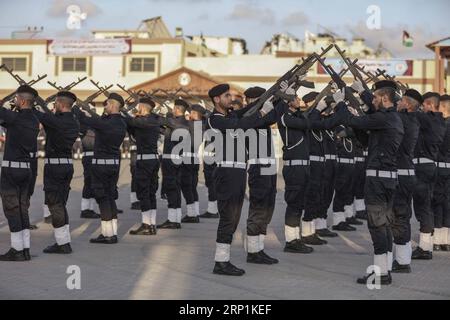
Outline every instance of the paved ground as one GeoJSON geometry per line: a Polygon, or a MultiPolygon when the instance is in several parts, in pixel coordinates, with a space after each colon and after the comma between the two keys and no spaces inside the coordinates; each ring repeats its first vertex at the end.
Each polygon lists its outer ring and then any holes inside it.
{"type": "MultiPolygon", "coordinates": [[[[412,275],[395,275],[393,286],[379,290],[369,290],[364,286],[356,285],[355,280],[371,262],[370,236],[365,225],[356,232],[342,234],[325,246],[316,248],[315,253],[308,255],[287,254],[282,252],[284,241],[283,228],[285,207],[282,192],[278,192],[276,212],[268,234],[266,251],[281,260],[277,266],[263,266],[246,264],[242,244],[242,230],[244,230],[248,204],[244,204],[244,212],[232,249],[232,262],[246,270],[246,276],[237,278],[212,275],[217,220],[205,221],[197,225],[183,225],[182,230],[172,231],[161,230],[156,237],[131,237],[127,232],[141,222],[139,212],[129,210],[129,173],[127,163],[122,164],[119,207],[125,209],[125,213],[119,217],[119,230],[120,244],[111,246],[89,245],[89,239],[99,233],[99,221],[88,221],[79,219],[82,180],[80,163],[76,161],[76,167],[69,204],[74,254],[67,256],[49,256],[42,253],[44,246],[54,243],[51,227],[42,223],[42,176],[39,177],[36,193],[32,200],[31,211],[32,221],[39,224],[39,229],[32,232],[32,254],[35,258],[30,262],[0,264],[0,299],[450,299],[450,253],[435,253],[433,262],[414,262],[412,275]],[[66,283],[68,277],[67,270],[70,265],[79,265],[81,272],[81,290],[67,290],[66,283]]],[[[0,218],[0,251],[4,253],[9,247],[9,234],[3,213],[0,218]]],[[[158,223],[168,217],[165,202],[159,200],[158,223]]],[[[202,212],[206,204],[206,188],[201,184],[200,190],[202,212]]]]}

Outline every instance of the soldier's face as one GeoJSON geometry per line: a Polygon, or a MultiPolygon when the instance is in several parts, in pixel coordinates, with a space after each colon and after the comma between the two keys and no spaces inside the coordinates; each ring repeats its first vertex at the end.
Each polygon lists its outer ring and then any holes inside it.
{"type": "Polygon", "coordinates": [[[382,105],[382,102],[383,96],[376,92],[375,91],[372,103],[374,106],[376,110],[380,109],[382,105]]]}
{"type": "Polygon", "coordinates": [[[190,116],[190,120],[196,121],[201,120],[201,115],[196,111],[191,111],[190,116]]]}
{"type": "Polygon", "coordinates": [[[224,109],[229,109],[232,107],[231,104],[232,100],[232,96],[230,92],[228,91],[227,91],[219,97],[220,101],[219,100],[219,105],[224,109]]]}
{"type": "Polygon", "coordinates": [[[431,99],[425,99],[423,103],[423,110],[424,112],[428,112],[435,111],[434,109],[434,105],[431,99]]]}

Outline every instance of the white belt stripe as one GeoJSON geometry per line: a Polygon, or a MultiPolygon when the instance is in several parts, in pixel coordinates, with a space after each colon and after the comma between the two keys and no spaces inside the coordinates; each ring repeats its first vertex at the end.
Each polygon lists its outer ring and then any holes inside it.
{"type": "Polygon", "coordinates": [[[317,162],[324,162],[325,160],[325,158],[321,156],[320,157],[318,156],[310,156],[310,161],[317,162]]]}
{"type": "Polygon", "coordinates": [[[413,169],[398,169],[397,172],[399,176],[415,176],[415,170],[413,169]]]}
{"type": "Polygon", "coordinates": [[[338,158],[337,161],[339,163],[350,164],[354,164],[355,162],[355,160],[354,159],[344,158],[338,158]]]}
{"type": "Polygon", "coordinates": [[[367,170],[366,172],[366,176],[370,177],[374,177],[387,178],[396,179],[397,177],[397,172],[387,171],[371,170],[367,170]]]}
{"type": "Polygon", "coordinates": [[[270,165],[275,165],[276,163],[276,159],[266,158],[258,158],[256,159],[252,159],[248,160],[248,164],[255,165],[253,164],[270,165]]]}
{"type": "Polygon", "coordinates": [[[103,165],[119,165],[120,161],[119,159],[92,159],[92,164],[103,165]]]}
{"type": "Polygon", "coordinates": [[[335,160],[337,159],[337,155],[333,154],[326,154],[325,157],[326,160],[335,160]]]}
{"type": "Polygon", "coordinates": [[[159,159],[159,155],[155,154],[140,154],[138,155],[137,156],[137,160],[148,160],[159,159]]]}
{"type": "Polygon", "coordinates": [[[437,165],[439,168],[450,168],[450,163],[438,162],[437,165]]]}
{"type": "Polygon", "coordinates": [[[20,162],[4,160],[1,165],[2,167],[7,168],[19,168],[28,169],[30,168],[30,164],[26,162],[20,162]]]}
{"type": "Polygon", "coordinates": [[[365,158],[363,157],[356,157],[354,158],[355,162],[365,162],[365,158]]]}
{"type": "Polygon", "coordinates": [[[87,152],[83,152],[83,156],[87,157],[88,156],[94,156],[94,152],[92,151],[85,151],[87,152]]]}
{"type": "Polygon", "coordinates": [[[165,159],[180,159],[182,158],[178,155],[168,154],[163,154],[162,158],[165,159]]]}
{"type": "Polygon", "coordinates": [[[222,161],[217,164],[218,167],[231,168],[247,169],[245,168],[247,167],[246,163],[238,162],[226,161],[222,161]]]}
{"type": "Polygon", "coordinates": [[[416,164],[431,164],[436,162],[432,160],[427,158],[415,158],[414,160],[413,158],[413,163],[416,164]]]}
{"type": "Polygon", "coordinates": [[[309,160],[287,160],[283,162],[285,166],[308,166],[309,164],[309,160]]]}
{"type": "Polygon", "coordinates": [[[73,162],[73,160],[68,158],[46,158],[45,160],[45,164],[72,164],[73,162]]]}

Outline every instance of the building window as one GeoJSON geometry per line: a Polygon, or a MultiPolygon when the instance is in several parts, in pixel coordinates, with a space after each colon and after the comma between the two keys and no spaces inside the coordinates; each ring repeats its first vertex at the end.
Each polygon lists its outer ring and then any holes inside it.
{"type": "Polygon", "coordinates": [[[87,70],[87,59],[85,58],[63,58],[62,61],[62,71],[65,72],[86,72],[87,70]]]}
{"type": "Polygon", "coordinates": [[[12,71],[21,72],[26,72],[27,70],[27,60],[26,58],[6,57],[1,59],[1,64],[5,64],[8,68],[14,70],[12,71]]]}
{"type": "Polygon", "coordinates": [[[132,58],[130,62],[130,72],[155,72],[155,58],[132,58]]]}

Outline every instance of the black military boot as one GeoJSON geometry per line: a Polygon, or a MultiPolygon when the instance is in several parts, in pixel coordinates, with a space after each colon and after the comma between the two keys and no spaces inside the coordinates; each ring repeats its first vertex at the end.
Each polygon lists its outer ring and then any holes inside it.
{"type": "Polygon", "coordinates": [[[392,266],[392,273],[411,273],[411,267],[409,264],[405,265],[403,265],[399,264],[396,260],[394,260],[392,266]]]}
{"type": "Polygon", "coordinates": [[[284,248],[284,252],[308,254],[313,252],[313,248],[306,245],[299,239],[297,239],[290,242],[286,242],[286,244],[284,248]]]}
{"type": "Polygon", "coordinates": [[[433,251],[441,251],[441,245],[435,244],[433,246],[433,251]]]}
{"type": "Polygon", "coordinates": [[[101,234],[98,237],[90,240],[90,243],[101,244],[114,244],[118,243],[118,239],[117,236],[107,237],[106,237],[101,234]]]}
{"type": "Polygon", "coordinates": [[[131,209],[134,210],[138,210],[142,209],[140,207],[140,202],[138,201],[134,202],[131,204],[131,209]]]}
{"type": "Polygon", "coordinates": [[[168,220],[162,224],[158,225],[157,228],[162,229],[181,229],[181,225],[180,223],[172,222],[168,220]]]}
{"type": "Polygon", "coordinates": [[[52,224],[52,216],[51,215],[49,216],[44,218],[44,223],[48,224],[52,224]]]}
{"type": "Polygon", "coordinates": [[[129,232],[131,236],[132,235],[156,235],[156,229],[154,225],[153,226],[145,224],[143,224],[136,230],[132,230],[129,232]]]}
{"type": "Polygon", "coordinates": [[[323,245],[327,244],[327,241],[320,238],[317,234],[314,234],[306,237],[302,237],[302,241],[304,244],[311,245],[323,245]]]}
{"type": "Polygon", "coordinates": [[[242,276],[246,272],[242,269],[240,269],[235,266],[229,262],[215,262],[215,264],[213,272],[215,274],[225,275],[232,276],[242,276]]]}
{"type": "Polygon", "coordinates": [[[13,248],[11,248],[8,252],[2,255],[0,255],[0,261],[26,261],[26,259],[23,250],[21,251],[19,251],[13,248]]]}
{"type": "Polygon", "coordinates": [[[248,253],[247,256],[247,263],[262,264],[269,264],[269,265],[273,264],[271,259],[266,258],[262,253],[261,255],[261,250],[260,252],[254,253],[248,253]]]}
{"type": "Polygon", "coordinates": [[[218,213],[216,214],[211,213],[207,212],[204,212],[206,213],[200,215],[199,217],[202,218],[213,219],[217,219],[219,218],[219,214],[218,213]]]}
{"type": "Polygon", "coordinates": [[[23,250],[23,251],[25,258],[26,261],[30,261],[31,259],[30,249],[28,248],[26,249],[23,250]]]}
{"type": "Polygon", "coordinates": [[[92,210],[85,210],[81,211],[80,217],[86,219],[100,219],[101,217],[100,215],[92,210]]]}
{"type": "Polygon", "coordinates": [[[117,213],[119,214],[123,214],[125,212],[121,209],[117,209],[117,213]]]}
{"type": "Polygon", "coordinates": [[[356,218],[362,220],[367,220],[367,211],[357,211],[355,215],[356,218]]]}
{"type": "Polygon", "coordinates": [[[412,257],[410,258],[417,260],[431,260],[432,258],[432,252],[430,251],[424,251],[422,248],[418,247],[412,252],[412,257]]]}
{"type": "Polygon", "coordinates": [[[345,222],[341,222],[337,225],[332,227],[332,230],[339,231],[354,231],[358,230],[356,228],[351,226],[345,222]]]}
{"type": "Polygon", "coordinates": [[[330,229],[326,228],[324,229],[320,229],[316,230],[316,234],[321,237],[330,237],[328,238],[338,237],[338,234],[329,230],[330,229]]]}
{"type": "Polygon", "coordinates": [[[68,254],[72,253],[72,249],[70,243],[69,243],[62,245],[54,244],[50,246],[49,246],[43,250],[44,253],[53,254],[68,254]]]}
{"type": "Polygon", "coordinates": [[[182,218],[181,222],[184,223],[200,223],[200,218],[197,216],[193,217],[189,216],[186,216],[182,218]]]}
{"type": "MultiPolygon", "coordinates": [[[[375,284],[375,274],[373,273],[370,274],[357,279],[357,283],[366,285],[369,284],[375,284]]],[[[390,285],[392,282],[392,278],[390,273],[387,274],[389,275],[381,275],[380,278],[380,285],[390,285]]]]}
{"type": "Polygon", "coordinates": [[[363,225],[363,222],[358,220],[356,217],[349,217],[351,218],[346,218],[346,223],[350,225],[363,225]]]}
{"type": "Polygon", "coordinates": [[[444,245],[440,245],[441,252],[442,251],[446,251],[446,252],[450,251],[450,245],[448,244],[442,244],[444,245]]]}
{"type": "Polygon", "coordinates": [[[259,253],[265,257],[266,259],[270,260],[272,264],[276,264],[279,263],[279,260],[275,258],[273,258],[268,255],[263,251],[265,250],[261,250],[259,253]]]}

